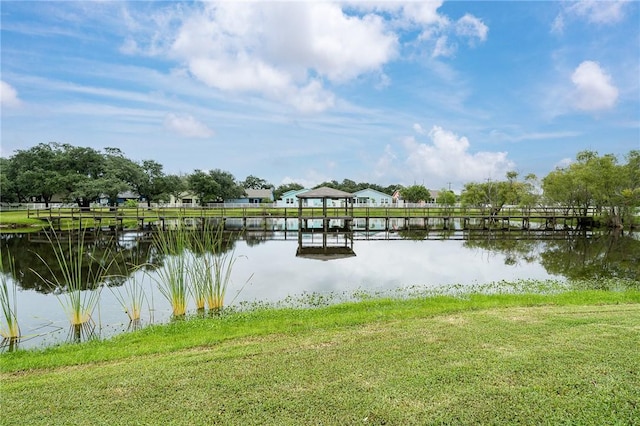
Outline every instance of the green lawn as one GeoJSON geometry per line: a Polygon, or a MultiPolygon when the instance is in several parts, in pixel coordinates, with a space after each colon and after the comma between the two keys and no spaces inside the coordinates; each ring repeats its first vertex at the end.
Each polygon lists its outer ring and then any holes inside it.
{"type": "Polygon", "coordinates": [[[633,290],[618,292],[582,291],[548,295],[478,295],[397,300],[376,299],[315,309],[269,309],[177,322],[119,336],[109,341],[57,347],[41,351],[22,351],[0,355],[2,410],[1,424],[239,424],[309,425],[328,424],[532,424],[633,425],[640,420],[640,291],[633,290]]]}

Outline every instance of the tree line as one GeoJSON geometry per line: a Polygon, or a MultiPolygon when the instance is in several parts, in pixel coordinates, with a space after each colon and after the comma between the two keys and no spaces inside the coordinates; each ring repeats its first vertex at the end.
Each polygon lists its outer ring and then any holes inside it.
{"type": "MultiPolygon", "coordinates": [[[[240,198],[246,195],[246,189],[272,189],[276,200],[285,192],[304,188],[300,183],[288,183],[276,187],[264,179],[250,175],[240,182],[230,172],[219,169],[205,171],[197,169],[186,175],[165,174],[162,165],[153,160],[132,161],[119,148],[105,148],[101,151],[92,148],[52,142],[39,144],[29,149],[16,151],[10,158],[0,158],[0,202],[42,202],[48,206],[55,195],[84,208],[100,199],[106,198],[109,205],[116,206],[120,194],[130,191],[138,195],[148,203],[165,202],[172,196],[178,201],[186,191],[192,194],[204,204],[240,198]]],[[[545,206],[563,207],[572,212],[585,216],[590,209],[595,209],[606,217],[609,225],[618,227],[631,220],[640,203],[640,150],[631,150],[622,161],[612,154],[599,155],[596,151],[583,151],[578,153],[575,160],[566,166],[557,168],[541,179],[532,174],[522,177],[515,171],[508,172],[503,180],[490,180],[466,183],[459,196],[446,189],[439,190],[436,201],[439,205],[450,206],[459,203],[465,206],[488,208],[491,214],[497,215],[504,206],[532,207],[545,206]]],[[[334,180],[321,183],[317,187],[325,186],[352,193],[369,188],[391,195],[397,190],[406,202],[415,203],[432,199],[431,192],[423,185],[404,186],[397,184],[387,186],[345,179],[341,182],[334,180]]]]}

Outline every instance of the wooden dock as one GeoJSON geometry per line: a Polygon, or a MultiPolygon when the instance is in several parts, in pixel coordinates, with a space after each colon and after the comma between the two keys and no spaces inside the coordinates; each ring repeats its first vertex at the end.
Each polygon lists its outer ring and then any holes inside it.
{"type": "Polygon", "coordinates": [[[205,225],[222,223],[225,229],[242,229],[295,231],[328,230],[359,231],[384,230],[388,231],[420,229],[447,230],[488,229],[519,230],[542,229],[550,230],[588,227],[593,224],[593,211],[587,216],[580,215],[567,208],[505,208],[493,215],[488,209],[431,207],[356,207],[347,215],[342,207],[323,208],[318,207],[284,208],[265,206],[249,207],[232,207],[125,209],[98,208],[87,210],[76,208],[56,208],[29,210],[28,217],[40,219],[59,230],[62,226],[117,229],[167,229],[179,223],[204,229],[205,225]]]}

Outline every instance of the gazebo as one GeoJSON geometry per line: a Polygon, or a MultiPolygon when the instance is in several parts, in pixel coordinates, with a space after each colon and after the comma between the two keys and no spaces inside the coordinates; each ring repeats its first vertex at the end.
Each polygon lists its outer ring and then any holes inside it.
{"type": "Polygon", "coordinates": [[[353,218],[354,194],[328,187],[321,187],[298,195],[298,215],[299,223],[297,256],[325,260],[356,256],[353,250],[353,239],[351,233],[351,226],[353,218]],[[322,220],[322,246],[303,246],[303,233],[311,233],[313,238],[313,229],[308,226],[308,220],[322,220]],[[329,245],[327,237],[330,230],[330,220],[339,220],[343,222],[342,231],[345,243],[329,245]],[[322,211],[315,207],[303,207],[303,203],[309,200],[322,200],[322,211]],[[340,206],[329,209],[328,200],[338,200],[342,201],[340,206]]]}
{"type": "Polygon", "coordinates": [[[353,218],[353,204],[354,194],[328,187],[321,187],[307,192],[297,195],[298,201],[298,216],[301,226],[303,220],[316,219],[323,219],[323,231],[327,233],[329,226],[329,220],[336,219],[344,220],[346,229],[350,229],[350,223],[353,218]],[[303,216],[303,201],[311,199],[320,199],[322,202],[322,212],[321,216],[315,214],[313,207],[311,210],[311,215],[303,216]],[[327,200],[344,200],[343,206],[333,210],[334,214],[330,215],[327,204],[327,200]]]}

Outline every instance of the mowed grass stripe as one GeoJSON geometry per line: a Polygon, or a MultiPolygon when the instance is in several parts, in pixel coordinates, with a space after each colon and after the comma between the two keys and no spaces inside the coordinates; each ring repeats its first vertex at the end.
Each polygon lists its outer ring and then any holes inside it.
{"type": "MultiPolygon", "coordinates": [[[[356,322],[352,319],[332,327],[331,317],[339,324],[340,310],[325,310],[326,326],[297,328],[292,332],[259,333],[165,352],[135,355],[123,359],[2,374],[3,424],[173,424],[515,424],[634,424],[640,416],[640,356],[640,304],[625,304],[523,306],[471,309],[422,315],[382,315],[379,309],[377,320],[356,322]]],[[[188,333],[188,320],[182,332],[188,333]]]]}

